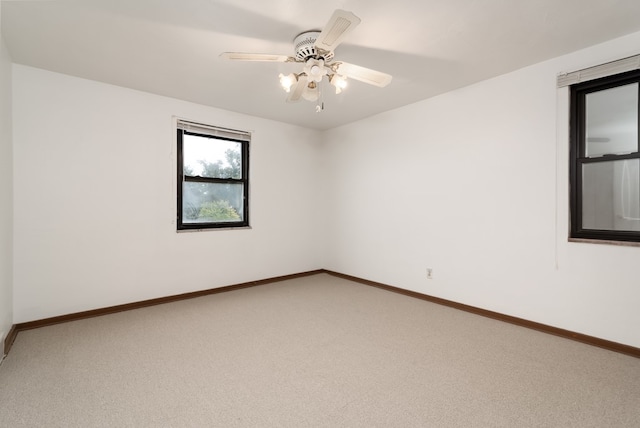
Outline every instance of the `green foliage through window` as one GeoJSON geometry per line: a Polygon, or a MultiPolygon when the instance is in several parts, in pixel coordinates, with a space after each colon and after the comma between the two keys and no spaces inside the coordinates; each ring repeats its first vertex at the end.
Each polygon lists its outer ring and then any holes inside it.
{"type": "Polygon", "coordinates": [[[199,212],[198,218],[209,221],[230,221],[240,220],[240,217],[236,210],[225,200],[215,200],[217,201],[207,202],[203,204],[199,212]]]}

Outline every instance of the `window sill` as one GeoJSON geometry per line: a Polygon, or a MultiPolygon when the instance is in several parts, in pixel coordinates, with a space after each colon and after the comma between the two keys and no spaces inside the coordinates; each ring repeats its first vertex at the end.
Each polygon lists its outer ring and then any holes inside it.
{"type": "Polygon", "coordinates": [[[608,245],[621,246],[636,247],[640,247],[640,242],[626,241],[599,240],[597,239],[575,238],[568,238],[568,242],[581,243],[595,244],[608,245]]]}
{"type": "Polygon", "coordinates": [[[226,227],[212,228],[190,229],[181,229],[175,231],[178,233],[186,233],[197,232],[218,231],[243,230],[252,229],[252,227],[250,226],[242,226],[238,227],[226,227]]]}

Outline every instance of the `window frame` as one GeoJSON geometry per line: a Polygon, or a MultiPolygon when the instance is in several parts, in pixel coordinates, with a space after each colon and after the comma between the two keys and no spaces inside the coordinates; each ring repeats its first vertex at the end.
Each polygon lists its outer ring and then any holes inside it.
{"type": "MultiPolygon", "coordinates": [[[[249,148],[250,140],[240,139],[193,130],[184,129],[179,126],[176,128],[177,134],[177,208],[176,224],[177,231],[192,231],[246,228],[250,228],[249,219],[249,148]],[[186,182],[214,183],[229,184],[243,184],[243,219],[239,221],[188,223],[183,222],[183,187],[186,182]],[[195,176],[188,176],[184,175],[184,148],[183,135],[191,135],[216,140],[231,141],[241,144],[242,177],[238,179],[230,178],[218,178],[195,176]]],[[[217,128],[203,124],[204,127],[215,129],[217,128]]]]}
{"type": "MultiPolygon", "coordinates": [[[[640,242],[640,231],[633,231],[598,229],[583,229],[583,190],[582,169],[583,165],[631,159],[640,159],[640,140],[634,153],[626,154],[608,154],[591,158],[586,156],[586,137],[585,133],[586,115],[586,95],[629,84],[638,83],[640,88],[640,70],[633,70],[571,85],[570,90],[570,163],[569,167],[570,193],[570,238],[588,239],[606,241],[640,242]]],[[[640,89],[639,90],[637,111],[638,117],[638,138],[640,139],[640,89]]]]}

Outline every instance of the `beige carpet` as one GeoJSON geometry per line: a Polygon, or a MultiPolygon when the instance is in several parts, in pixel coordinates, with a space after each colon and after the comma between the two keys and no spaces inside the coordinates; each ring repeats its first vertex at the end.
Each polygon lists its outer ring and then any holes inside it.
{"type": "Polygon", "coordinates": [[[0,427],[595,427],[640,427],[640,359],[630,357],[322,274],[298,279],[33,330],[20,333],[10,353],[0,368],[0,427]]]}

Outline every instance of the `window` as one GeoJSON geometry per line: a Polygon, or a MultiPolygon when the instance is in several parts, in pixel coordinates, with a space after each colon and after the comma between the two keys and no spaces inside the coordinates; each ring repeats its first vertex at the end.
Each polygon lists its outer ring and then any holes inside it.
{"type": "Polygon", "coordinates": [[[577,238],[640,242],[640,156],[638,139],[639,131],[640,71],[636,70],[572,85],[571,90],[571,148],[570,163],[571,199],[571,236],[577,238]]]}
{"type": "Polygon", "coordinates": [[[192,230],[237,227],[245,227],[249,225],[248,189],[249,185],[249,133],[188,122],[179,120],[177,128],[177,230],[192,230]]]}

